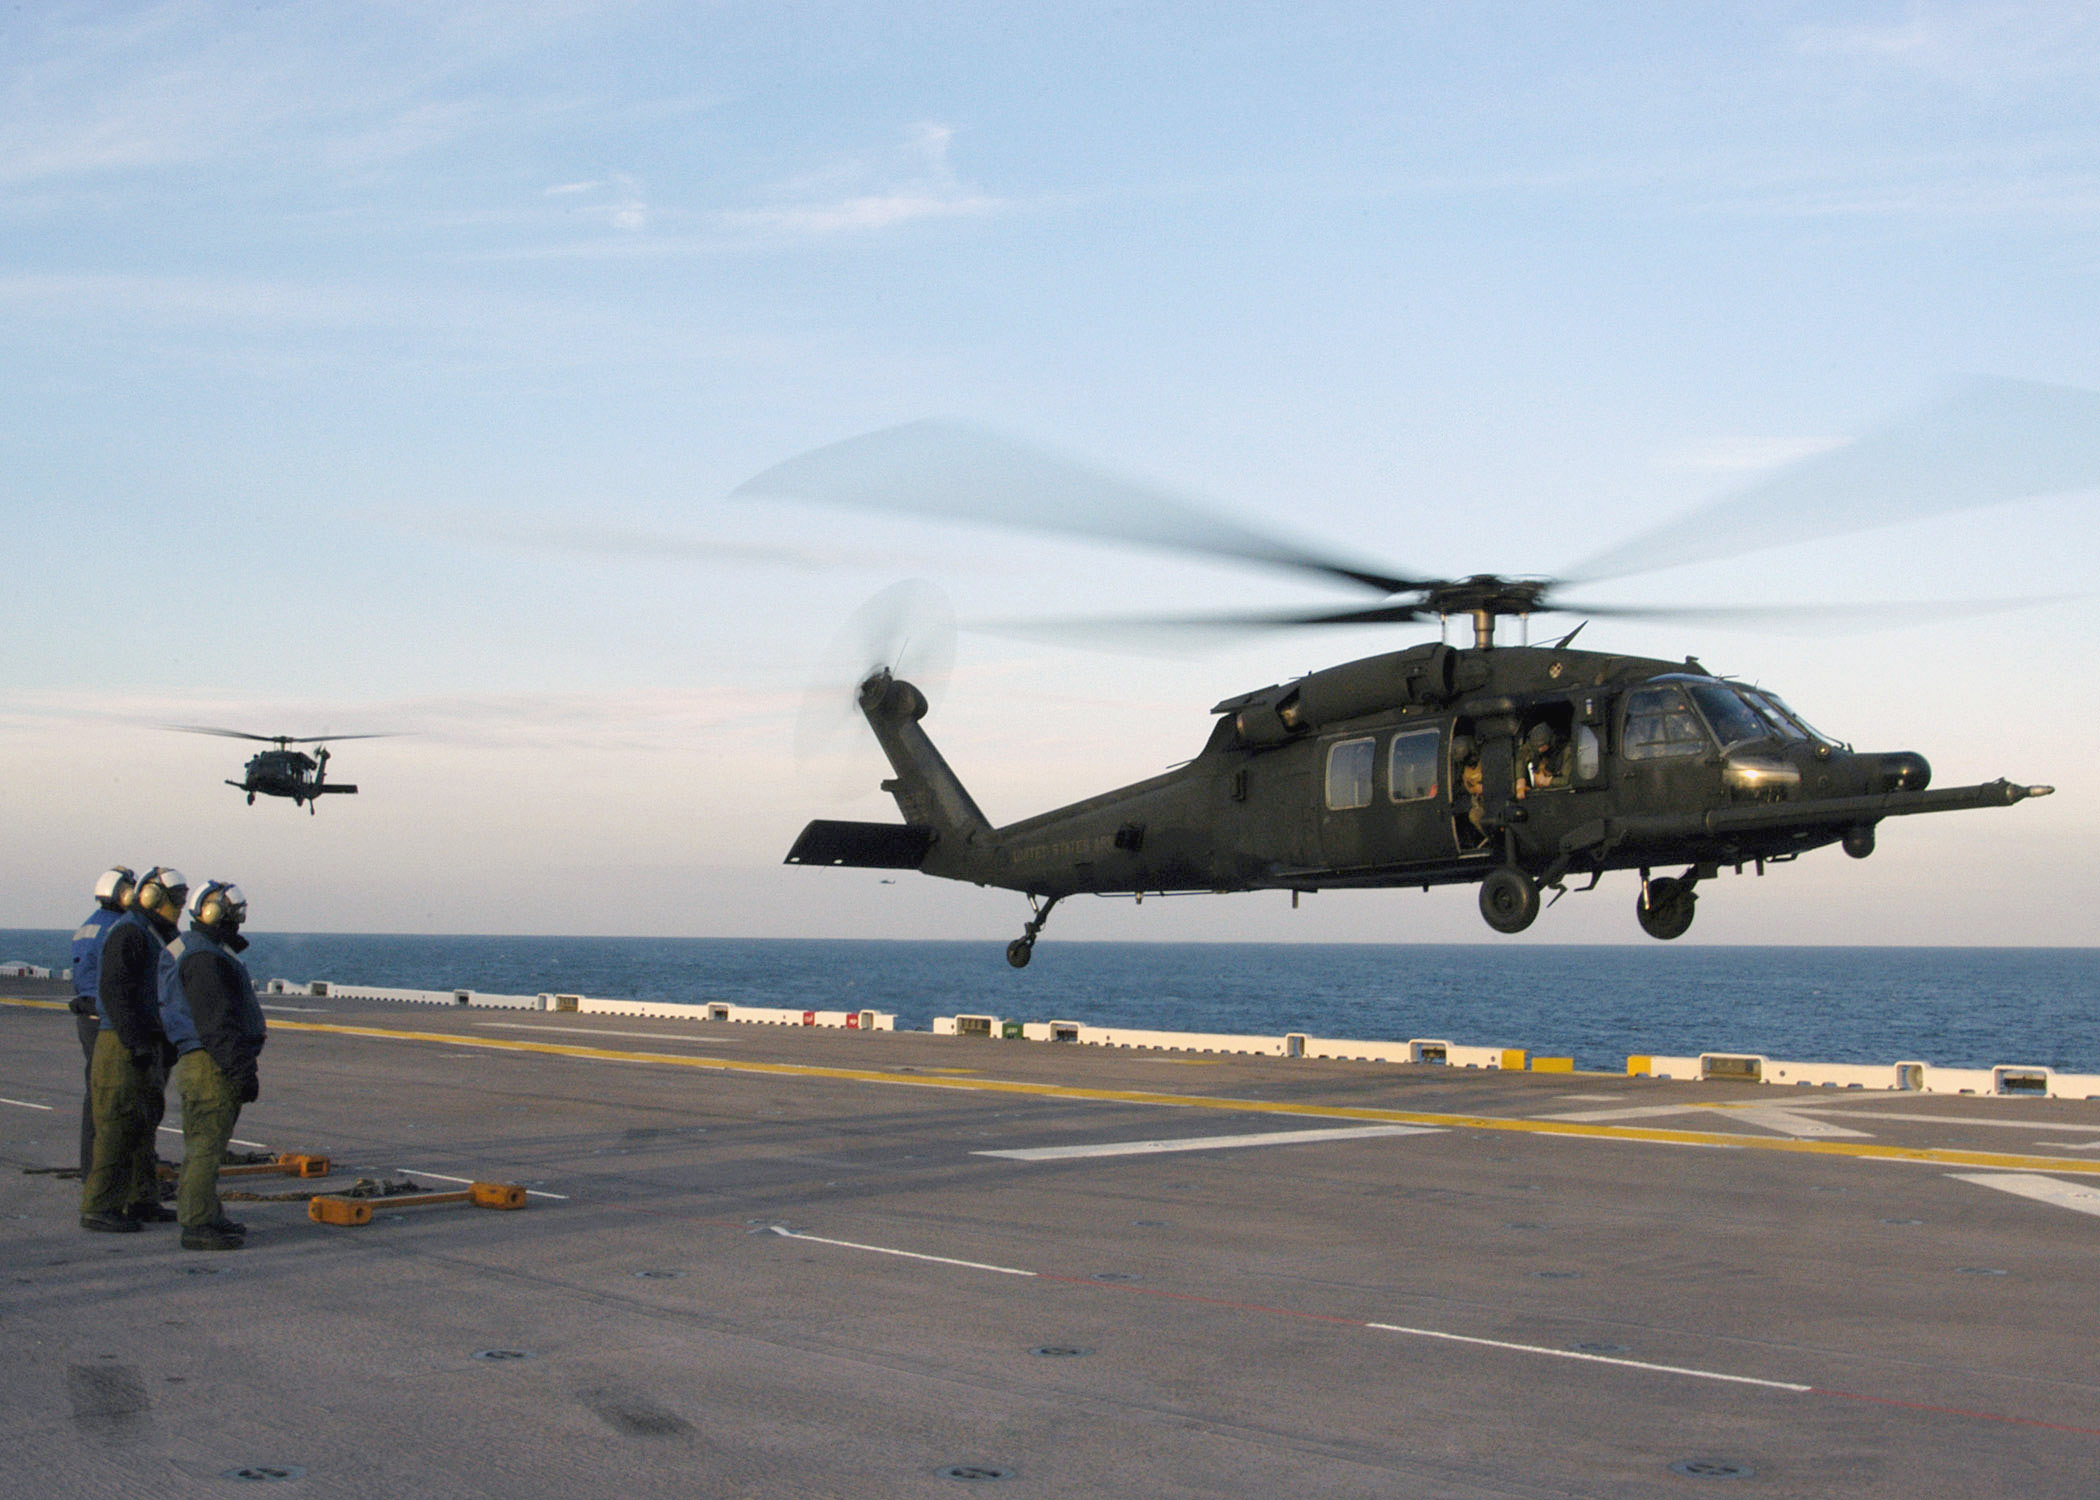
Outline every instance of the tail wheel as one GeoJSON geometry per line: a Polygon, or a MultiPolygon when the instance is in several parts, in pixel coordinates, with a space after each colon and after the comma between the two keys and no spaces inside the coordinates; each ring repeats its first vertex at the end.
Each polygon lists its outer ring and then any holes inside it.
{"type": "Polygon", "coordinates": [[[1648,881],[1636,904],[1637,921],[1645,933],[1659,940],[1672,940],[1683,935],[1693,923],[1697,898],[1693,882],[1679,878],[1661,877],[1648,881]]]}
{"type": "Polygon", "coordinates": [[[1491,871],[1482,883],[1479,900],[1482,915],[1491,927],[1501,933],[1514,934],[1530,926],[1540,912],[1540,897],[1537,885],[1522,870],[1506,866],[1491,871]]]}

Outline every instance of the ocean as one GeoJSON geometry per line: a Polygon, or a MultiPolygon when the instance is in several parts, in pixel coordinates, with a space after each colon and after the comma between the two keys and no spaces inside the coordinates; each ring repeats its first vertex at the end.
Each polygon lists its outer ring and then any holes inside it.
{"type": "MultiPolygon", "coordinates": [[[[2100,949],[1839,948],[1618,946],[1043,943],[1027,971],[1008,968],[1001,941],[953,942],[287,934],[255,933],[246,957],[259,983],[272,978],[527,994],[554,991],[657,1001],[893,1011],[900,1027],[926,1029],[934,1016],[961,1012],[1148,1028],[1385,1040],[1432,1038],[1575,1058],[1579,1068],[1621,1070],[1628,1054],[1743,1050],[1789,1060],[1876,1063],[1915,1060],[1943,1066],[2046,1065],[2065,1071],[2100,1072],[2100,949]]],[[[64,968],[70,931],[0,929],[0,958],[64,968]]]]}

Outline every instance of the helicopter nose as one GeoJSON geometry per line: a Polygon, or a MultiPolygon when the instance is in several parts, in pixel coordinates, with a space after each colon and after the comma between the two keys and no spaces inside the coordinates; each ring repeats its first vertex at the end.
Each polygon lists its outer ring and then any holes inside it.
{"type": "Polygon", "coordinates": [[[1892,752],[1875,756],[1870,778],[1871,790],[1876,793],[1924,790],[1931,781],[1931,769],[1926,759],[1916,752],[1892,752]]]}

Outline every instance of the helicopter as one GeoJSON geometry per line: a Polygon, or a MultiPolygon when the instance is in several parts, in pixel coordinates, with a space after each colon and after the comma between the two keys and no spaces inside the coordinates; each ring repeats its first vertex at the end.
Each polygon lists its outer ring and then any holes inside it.
{"type": "Polygon", "coordinates": [[[224,783],[246,793],[248,805],[253,805],[258,795],[289,798],[313,814],[322,795],[357,794],[357,785],[326,782],[326,770],[331,754],[326,746],[329,741],[389,737],[386,733],[305,737],[259,735],[211,726],[165,725],[175,731],[254,741],[277,747],[254,754],[246,764],[242,781],[228,780],[224,783]],[[291,747],[308,743],[318,747],[313,755],[291,747]]]}
{"type": "MultiPolygon", "coordinates": [[[[859,679],[855,703],[888,759],[902,824],[814,819],[788,851],[787,864],[909,870],[1025,894],[1032,914],[1005,957],[1025,968],[1052,909],[1068,896],[1286,891],[1477,884],[1482,918],[1502,935],[1529,929],[1550,893],[1594,890],[1607,872],[1637,871],[1636,924],[1652,939],[1674,940],[1692,927],[1701,887],[1724,871],[1765,870],[1832,844],[1863,860],[1887,817],[2015,805],[2054,788],[2009,780],[1936,788],[1918,751],[1859,751],[1814,727],[1775,692],[1681,661],[1575,648],[1590,618],[1757,618],[1771,609],[1583,604],[1560,597],[1561,579],[1484,574],[1442,579],[1366,563],[1219,516],[1194,503],[964,424],[924,421],[828,445],[764,472],[737,492],[1052,530],[1312,572],[1383,596],[1371,606],[1096,622],[1091,626],[1220,629],[1470,623],[1470,644],[1440,639],[1351,661],[1222,699],[1200,753],[1165,774],[995,828],[923,730],[927,696],[881,662],[859,679]],[[1554,612],[1583,619],[1547,645],[1528,644],[1531,617],[1554,612]]],[[[1841,451],[1798,462],[1762,484],[1600,554],[1572,575],[1593,581],[1921,515],[2100,484],[2100,395],[2022,382],[1980,382],[1841,451]]]]}

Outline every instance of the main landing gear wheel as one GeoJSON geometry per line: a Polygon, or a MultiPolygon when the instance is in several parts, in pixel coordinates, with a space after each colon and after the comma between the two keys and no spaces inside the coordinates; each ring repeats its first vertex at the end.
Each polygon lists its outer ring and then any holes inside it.
{"type": "Polygon", "coordinates": [[[1521,870],[1505,866],[1493,870],[1482,883],[1479,899],[1482,916],[1495,931],[1507,934],[1520,932],[1532,924],[1540,910],[1540,895],[1536,883],[1521,870]]]}
{"type": "Polygon", "coordinates": [[[1660,877],[1646,882],[1636,904],[1637,921],[1645,933],[1659,940],[1671,940],[1683,935],[1693,923],[1697,896],[1693,882],[1682,878],[1660,877]]]}
{"type": "Polygon", "coordinates": [[[1029,899],[1033,916],[1025,925],[1023,935],[1009,944],[1006,951],[1007,962],[1015,969],[1026,968],[1030,962],[1035,941],[1061,897],[1055,896],[1043,899],[1030,894],[1029,899]]]}

